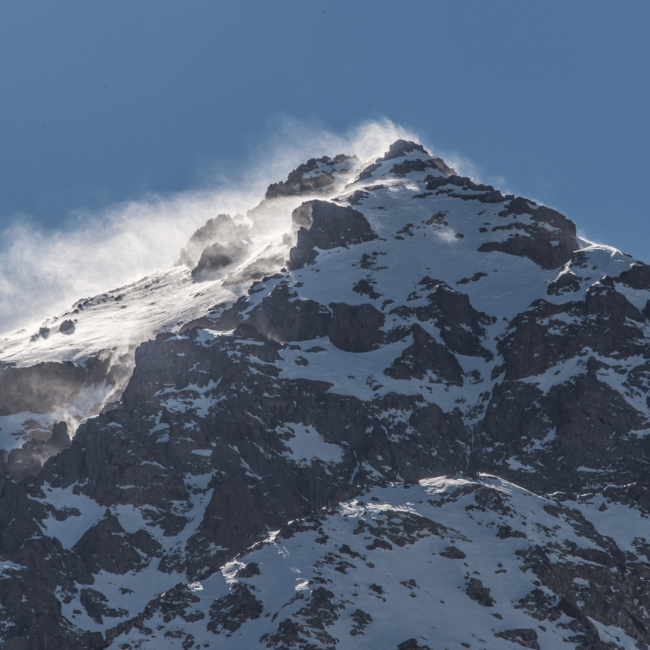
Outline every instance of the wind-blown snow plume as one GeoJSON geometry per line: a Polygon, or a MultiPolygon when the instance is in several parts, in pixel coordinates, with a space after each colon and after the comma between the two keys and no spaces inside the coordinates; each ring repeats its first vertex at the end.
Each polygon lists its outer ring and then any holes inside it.
{"type": "MultiPolygon", "coordinates": [[[[355,154],[363,161],[382,154],[391,142],[399,138],[414,138],[413,134],[387,120],[366,122],[342,135],[337,135],[326,129],[284,118],[275,134],[264,144],[250,153],[249,159],[237,176],[215,172],[202,190],[184,192],[170,197],[147,195],[138,201],[115,204],[95,213],[80,211],[71,215],[65,227],[53,232],[46,232],[28,220],[18,220],[0,235],[0,332],[7,333],[17,328],[38,325],[43,319],[68,307],[76,299],[97,294],[172,265],[191,233],[219,213],[244,213],[259,203],[269,184],[285,178],[288,172],[313,155],[355,154]]],[[[284,229],[284,219],[270,226],[284,229]]],[[[290,223],[290,212],[285,217],[290,223]]]]}

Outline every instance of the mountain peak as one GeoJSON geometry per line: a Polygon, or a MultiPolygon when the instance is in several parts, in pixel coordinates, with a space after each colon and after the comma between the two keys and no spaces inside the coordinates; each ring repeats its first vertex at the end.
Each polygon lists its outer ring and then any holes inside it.
{"type": "Polygon", "coordinates": [[[446,164],[441,158],[431,156],[422,145],[411,141],[397,140],[382,157],[376,159],[374,163],[369,164],[362,170],[357,178],[357,182],[388,173],[402,176],[412,171],[420,172],[430,170],[437,174],[443,174],[447,176],[456,176],[457,172],[446,164]],[[404,157],[402,162],[390,163],[404,157]]]}
{"type": "Polygon", "coordinates": [[[422,145],[418,143],[401,139],[399,139],[391,144],[388,151],[382,157],[377,160],[379,161],[386,161],[401,157],[408,153],[416,151],[423,153],[428,156],[430,155],[422,145]]]}
{"type": "Polygon", "coordinates": [[[2,579],[0,640],[9,648],[33,647],[94,649],[103,648],[286,647],[419,649],[436,647],[555,648],[569,642],[582,648],[642,648],[650,645],[648,521],[650,498],[646,461],[650,448],[650,268],[614,250],[578,239],[575,225],[559,212],[460,176],[414,141],[399,140],[364,170],[353,155],[313,158],[270,187],[263,202],[243,215],[216,214],[189,239],[178,267],[79,303],[34,334],[3,340],[0,369],[0,552],[2,579]]]}

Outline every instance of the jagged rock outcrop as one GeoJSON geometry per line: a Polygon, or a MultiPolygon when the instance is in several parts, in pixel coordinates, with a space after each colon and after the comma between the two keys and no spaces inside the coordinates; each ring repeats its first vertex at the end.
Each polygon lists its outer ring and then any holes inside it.
{"type": "Polygon", "coordinates": [[[520,220],[501,226],[495,226],[492,231],[516,231],[503,241],[494,241],[481,244],[478,250],[482,252],[498,251],[531,259],[535,263],[548,270],[556,269],[570,260],[574,252],[580,248],[576,236],[575,224],[555,210],[542,206],[536,206],[520,197],[510,199],[506,209],[498,214],[504,217],[511,215],[531,215],[531,223],[524,223],[520,220]]]}
{"type": "Polygon", "coordinates": [[[336,180],[336,175],[342,170],[347,171],[354,167],[358,161],[357,156],[340,154],[332,158],[325,156],[319,159],[312,158],[304,164],[300,165],[290,173],[286,181],[272,184],[268,188],[265,196],[266,200],[289,196],[314,194],[330,189],[336,180]]]}
{"type": "Polygon", "coordinates": [[[251,311],[247,321],[255,326],[257,330],[268,338],[279,341],[304,341],[326,336],[332,321],[332,314],[327,308],[312,300],[303,301],[299,299],[297,293],[290,294],[286,284],[276,286],[271,294],[263,299],[260,304],[251,311]]]}
{"type": "Polygon", "coordinates": [[[194,268],[199,261],[204,250],[214,244],[224,244],[228,242],[240,242],[248,240],[250,228],[243,223],[238,223],[228,214],[221,214],[208,220],[205,225],[195,231],[186,245],[181,251],[177,265],[183,264],[190,268],[194,268]]]}
{"type": "Polygon", "coordinates": [[[434,321],[440,330],[440,335],[449,349],[456,353],[471,356],[485,357],[488,361],[492,359],[492,354],[481,345],[481,340],[487,335],[486,327],[494,323],[496,319],[484,313],[479,312],[473,308],[467,295],[453,290],[444,283],[426,277],[417,284],[426,290],[434,289],[426,297],[426,305],[415,309],[416,316],[422,321],[434,321]]]}
{"type": "Polygon", "coordinates": [[[203,272],[214,272],[229,266],[247,251],[247,247],[239,243],[233,243],[227,242],[226,245],[216,242],[203,249],[197,264],[192,270],[192,275],[195,276],[203,272]]]}
{"type": "Polygon", "coordinates": [[[314,248],[325,250],[370,241],[377,238],[363,214],[348,206],[344,207],[333,203],[317,200],[313,200],[303,204],[293,212],[292,217],[293,224],[297,231],[297,245],[290,250],[289,270],[294,270],[312,262],[319,253],[314,248]]]}
{"type": "Polygon", "coordinates": [[[421,326],[414,324],[412,328],[413,343],[403,351],[399,358],[395,359],[389,368],[384,370],[384,374],[395,379],[422,379],[430,372],[441,380],[459,385],[463,383],[463,371],[455,356],[442,345],[436,342],[421,326]]]}

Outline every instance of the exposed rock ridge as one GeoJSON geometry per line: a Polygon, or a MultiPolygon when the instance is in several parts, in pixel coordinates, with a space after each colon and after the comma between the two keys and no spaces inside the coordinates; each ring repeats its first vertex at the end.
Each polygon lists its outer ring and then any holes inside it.
{"type": "Polygon", "coordinates": [[[332,158],[325,156],[318,159],[312,158],[304,164],[299,165],[296,169],[289,173],[287,180],[271,184],[268,188],[264,197],[268,200],[286,196],[314,194],[331,188],[335,181],[335,173],[344,170],[350,170],[358,161],[357,156],[341,154],[332,158]]]}

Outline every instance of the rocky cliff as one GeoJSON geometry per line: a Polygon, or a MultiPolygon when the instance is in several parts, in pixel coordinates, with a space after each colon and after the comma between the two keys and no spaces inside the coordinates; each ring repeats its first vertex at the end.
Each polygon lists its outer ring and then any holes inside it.
{"type": "Polygon", "coordinates": [[[417,143],[398,141],[382,156],[362,164],[353,156],[313,159],[270,188],[263,202],[246,215],[218,215],[196,233],[180,253],[180,266],[109,294],[82,301],[37,334],[17,334],[4,342],[0,380],[0,425],[5,431],[0,488],[1,632],[6,649],[95,648],[482,648],[646,648],[650,642],[648,441],[650,406],[650,267],[614,249],[579,239],[574,223],[556,211],[461,176],[417,143]]]}

